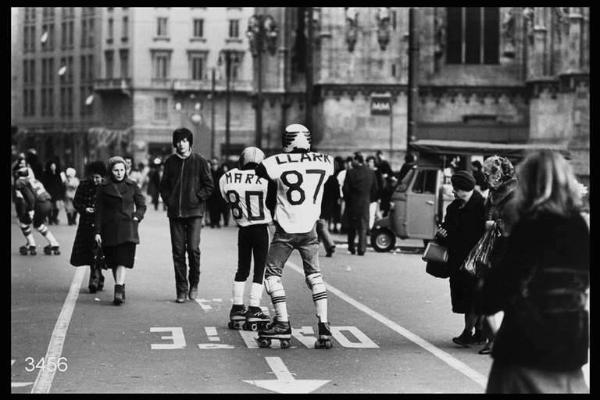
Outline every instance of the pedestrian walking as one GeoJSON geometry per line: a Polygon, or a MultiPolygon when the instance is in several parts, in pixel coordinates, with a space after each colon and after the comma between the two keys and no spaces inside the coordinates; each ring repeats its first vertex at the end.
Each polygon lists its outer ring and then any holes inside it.
{"type": "Polygon", "coordinates": [[[76,191],[80,183],[79,179],[76,175],[76,170],[73,168],[67,168],[65,173],[66,177],[65,184],[65,198],[64,202],[65,212],[67,216],[68,226],[76,225],[77,215],[78,212],[73,203],[76,191]]]}
{"type": "MultiPolygon", "coordinates": [[[[206,202],[209,214],[209,218],[208,223],[211,228],[220,228],[221,208],[223,204],[223,200],[220,195],[218,190],[214,190],[206,202]]],[[[215,158],[213,158],[210,163],[210,171],[213,182],[218,183],[222,175],[222,171],[219,166],[218,160],[215,158]]]]}
{"type": "Polygon", "coordinates": [[[137,184],[126,176],[126,161],[121,156],[113,156],[108,161],[108,177],[98,187],[96,199],[95,230],[95,239],[105,255],[107,265],[112,271],[115,282],[113,303],[118,306],[126,300],[125,287],[126,269],[133,269],[136,250],[136,246],[140,243],[138,229],[146,211],[145,198],[137,184]]]}
{"type": "Polygon", "coordinates": [[[200,274],[200,234],[207,200],[214,190],[214,185],[207,162],[200,154],[192,152],[193,134],[188,128],[178,128],[172,132],[172,143],[176,152],[167,158],[165,162],[164,173],[160,185],[160,191],[163,201],[167,206],[167,215],[169,219],[172,253],[175,276],[177,303],[185,303],[187,297],[192,301],[197,297],[200,274]],[[186,252],[188,257],[189,269],[186,265],[186,252]]]}
{"type": "Polygon", "coordinates": [[[463,347],[468,347],[473,344],[481,344],[485,340],[478,324],[478,316],[474,304],[474,293],[477,282],[477,278],[460,267],[471,250],[483,235],[485,227],[484,200],[480,193],[475,190],[475,179],[469,171],[458,171],[451,176],[454,199],[447,207],[444,220],[436,233],[437,241],[448,248],[448,258],[447,265],[449,272],[449,276],[452,310],[455,314],[464,314],[464,328],[459,336],[452,338],[453,342],[463,347]]]}
{"type": "Polygon", "coordinates": [[[377,191],[371,195],[369,207],[369,222],[367,231],[367,235],[370,235],[370,232],[376,219],[378,219],[379,209],[379,205],[383,188],[383,176],[379,171],[376,165],[376,159],[372,156],[368,156],[366,160],[367,161],[367,165],[374,173],[376,178],[377,186],[377,191]]]}
{"type": "Polygon", "coordinates": [[[269,346],[271,339],[280,339],[282,347],[288,347],[291,336],[291,327],[287,310],[285,291],[281,281],[284,266],[293,250],[298,250],[302,259],[307,286],[311,290],[318,320],[318,336],[316,347],[331,347],[331,336],[327,312],[327,290],[320,270],[318,253],[319,245],[316,229],[316,222],[319,218],[323,193],[322,185],[333,172],[333,158],[328,155],[310,151],[311,145],[311,133],[304,125],[292,124],[287,126],[282,134],[282,153],[276,154],[264,159],[256,170],[258,176],[274,183],[270,192],[276,190],[277,201],[274,210],[275,230],[267,257],[265,275],[265,290],[270,296],[276,315],[268,328],[259,331],[259,346],[264,347],[269,346]]]}
{"type": "Polygon", "coordinates": [[[100,266],[96,264],[94,259],[99,247],[95,240],[95,236],[96,192],[106,174],[106,167],[103,161],[94,161],[86,165],[85,172],[86,179],[83,180],[77,188],[73,200],[73,206],[78,212],[80,216],[71,254],[70,261],[71,265],[76,267],[90,265],[90,271],[88,283],[88,288],[91,293],[96,293],[97,290],[102,290],[104,285],[104,277],[100,266]]]}
{"type": "MultiPolygon", "coordinates": [[[[219,204],[217,208],[219,211],[219,218],[223,218],[223,226],[226,227],[229,225],[230,215],[231,213],[230,206],[221,196],[217,196],[217,200],[219,204]]],[[[219,175],[222,176],[230,170],[228,163],[223,163],[220,168],[220,172],[219,175]]]]}
{"type": "Polygon", "coordinates": [[[474,176],[476,183],[475,188],[481,193],[484,198],[487,198],[488,192],[488,185],[485,176],[483,172],[483,166],[479,160],[476,160],[472,162],[473,177],[474,176]]]}
{"type": "Polygon", "coordinates": [[[58,161],[54,160],[48,160],[46,163],[43,175],[42,176],[41,182],[51,196],[51,211],[48,223],[58,225],[60,222],[58,218],[60,209],[65,197],[65,178],[63,178],[58,161]]]}
{"type": "MultiPolygon", "coordinates": [[[[485,276],[488,270],[494,268],[501,260],[506,252],[506,245],[507,239],[510,233],[510,225],[514,220],[514,216],[512,212],[511,204],[517,185],[517,179],[515,176],[515,169],[512,163],[507,158],[496,155],[484,159],[483,170],[489,189],[488,196],[485,203],[486,225],[486,229],[492,229],[498,227],[502,235],[496,239],[489,258],[489,265],[481,269],[480,279],[485,280],[485,276]]],[[[484,333],[486,336],[486,341],[484,347],[478,352],[481,354],[489,354],[493,346],[494,336],[494,331],[497,331],[497,322],[495,317],[486,317],[483,322],[484,333]]],[[[481,296],[486,296],[485,292],[481,292],[481,296]]],[[[479,299],[477,303],[482,302],[479,299]]]]}
{"type": "Polygon", "coordinates": [[[150,173],[149,171],[147,193],[151,196],[151,201],[154,207],[154,210],[158,210],[160,199],[160,191],[159,189],[164,167],[160,159],[156,158],[152,165],[150,173]]]}
{"type": "Polygon", "coordinates": [[[346,210],[346,201],[344,198],[343,187],[344,183],[347,173],[352,167],[353,162],[353,157],[349,156],[344,161],[344,165],[342,169],[336,174],[336,178],[338,181],[340,193],[340,222],[339,233],[347,233],[348,229],[348,220],[346,210]]]}
{"type": "Polygon", "coordinates": [[[37,247],[32,232],[31,225],[48,241],[48,245],[43,248],[45,255],[60,255],[59,244],[50,230],[44,223],[48,218],[51,212],[52,207],[50,194],[46,191],[42,183],[35,178],[25,159],[19,159],[15,164],[13,168],[13,176],[15,180],[13,198],[20,227],[22,232],[26,239],[26,244],[19,249],[20,254],[24,255],[28,254],[37,255],[37,247]]]}
{"type": "Polygon", "coordinates": [[[365,165],[363,155],[357,152],[354,156],[354,165],[347,173],[343,187],[344,198],[346,203],[345,211],[349,226],[347,235],[348,241],[348,249],[351,254],[357,254],[361,256],[365,255],[367,243],[366,239],[369,226],[369,210],[371,199],[376,197],[378,189],[375,172],[365,165]],[[355,238],[358,234],[358,248],[356,248],[355,238]]]}
{"type": "Polygon", "coordinates": [[[497,266],[489,270],[487,278],[483,283],[484,296],[484,311],[487,316],[503,310],[504,317],[497,333],[491,355],[493,360],[486,389],[486,393],[590,393],[581,370],[588,360],[589,334],[588,292],[589,288],[590,246],[588,226],[581,214],[581,198],[571,167],[559,153],[543,150],[529,155],[518,167],[518,185],[515,192],[516,221],[507,240],[505,255],[497,266]]]}
{"type": "Polygon", "coordinates": [[[321,206],[321,212],[316,227],[319,240],[322,242],[326,252],[326,257],[331,257],[335,251],[336,248],[335,243],[329,231],[329,221],[333,219],[337,208],[339,197],[339,185],[335,175],[331,175],[324,184],[322,201],[321,206]]]}
{"type": "Polygon", "coordinates": [[[234,278],[232,290],[233,294],[233,303],[229,315],[230,320],[228,325],[230,329],[236,329],[257,330],[269,322],[269,317],[263,313],[260,307],[260,302],[262,295],[265,263],[269,245],[269,233],[268,226],[272,221],[272,216],[267,207],[268,181],[257,176],[255,170],[264,158],[264,153],[256,147],[247,147],[242,151],[239,161],[239,169],[235,168],[222,175],[219,181],[219,191],[221,196],[231,207],[233,218],[238,226],[238,267],[234,278]],[[244,292],[246,281],[249,277],[252,257],[254,258],[253,276],[249,299],[249,306],[246,310],[244,303],[244,292]]]}

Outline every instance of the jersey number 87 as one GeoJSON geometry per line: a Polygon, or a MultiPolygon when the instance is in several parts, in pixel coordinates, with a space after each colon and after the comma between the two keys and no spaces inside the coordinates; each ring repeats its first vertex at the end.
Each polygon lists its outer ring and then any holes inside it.
{"type": "MultiPolygon", "coordinates": [[[[291,170],[282,173],[280,179],[288,188],[285,194],[290,205],[297,205],[301,204],[305,201],[306,197],[305,191],[303,190],[301,186],[304,181],[303,175],[300,172],[291,170]],[[296,177],[292,183],[289,178],[292,174],[296,177]],[[291,194],[297,192],[297,196],[291,194]],[[293,198],[297,197],[297,199],[293,198]]],[[[319,169],[307,169],[305,174],[314,174],[319,176],[319,180],[313,195],[313,204],[315,204],[317,197],[325,176],[325,170],[319,169]]]]}

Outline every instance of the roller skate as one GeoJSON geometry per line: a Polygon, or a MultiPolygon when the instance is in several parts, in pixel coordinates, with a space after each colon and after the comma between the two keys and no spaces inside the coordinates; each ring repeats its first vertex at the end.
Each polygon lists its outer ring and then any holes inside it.
{"type": "Polygon", "coordinates": [[[256,307],[250,306],[246,314],[246,318],[245,322],[242,327],[245,330],[252,331],[256,331],[265,329],[270,320],[269,316],[263,313],[260,307],[256,307]]]}
{"type": "Polygon", "coordinates": [[[19,248],[19,253],[22,255],[26,255],[31,251],[32,251],[32,255],[34,255],[36,254],[36,250],[35,246],[30,246],[24,245],[19,248]],[[30,249],[33,248],[33,250],[30,249]]]}
{"type": "Polygon", "coordinates": [[[229,329],[234,329],[238,330],[242,329],[243,324],[245,324],[246,316],[246,308],[242,305],[238,305],[234,304],[231,309],[229,317],[230,319],[228,326],[229,329]]]}
{"type": "Polygon", "coordinates": [[[59,246],[54,246],[48,245],[43,248],[45,254],[48,255],[54,254],[55,255],[60,255],[60,253],[59,246]]]}
{"type": "Polygon", "coordinates": [[[332,346],[330,327],[328,322],[318,322],[318,337],[314,345],[316,349],[330,349],[332,346]]]}
{"type": "Polygon", "coordinates": [[[291,330],[291,326],[289,321],[281,322],[274,318],[273,322],[268,325],[262,330],[258,330],[258,335],[257,342],[260,348],[265,348],[270,347],[273,339],[276,339],[280,341],[280,345],[282,349],[290,348],[291,330]]]}

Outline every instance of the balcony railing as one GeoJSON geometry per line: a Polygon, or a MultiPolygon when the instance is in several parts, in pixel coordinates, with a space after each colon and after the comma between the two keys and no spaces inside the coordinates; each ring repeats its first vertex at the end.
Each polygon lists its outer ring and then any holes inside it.
{"type": "Polygon", "coordinates": [[[131,90],[131,78],[110,78],[108,79],[96,79],[94,82],[94,90],[131,90]]]}
{"type": "MultiPolygon", "coordinates": [[[[173,80],[172,90],[177,92],[196,91],[210,91],[212,88],[212,83],[210,77],[209,79],[199,80],[179,79],[173,80]]],[[[236,91],[249,92],[255,90],[252,80],[231,80],[230,82],[230,87],[231,91],[236,91]]],[[[215,79],[215,91],[226,91],[226,82],[224,78],[215,79]]]]}

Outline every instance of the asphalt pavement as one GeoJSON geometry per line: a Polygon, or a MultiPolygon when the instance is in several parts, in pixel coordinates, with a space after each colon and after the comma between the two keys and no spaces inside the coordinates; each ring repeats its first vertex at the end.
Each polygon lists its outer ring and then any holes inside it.
{"type": "MultiPolygon", "coordinates": [[[[87,290],[88,267],[74,268],[68,262],[75,232],[75,226],[50,226],[61,244],[62,254],[57,256],[20,256],[17,249],[24,241],[12,212],[11,221],[11,384],[13,393],[461,393],[483,393],[491,362],[491,357],[477,354],[478,347],[459,348],[450,340],[462,330],[462,315],[451,314],[448,281],[427,276],[418,250],[378,253],[369,248],[365,256],[350,255],[344,247],[344,235],[334,235],[339,247],[333,257],[327,258],[321,247],[320,260],[323,276],[328,288],[329,314],[333,335],[333,348],[328,350],[314,349],[316,322],[314,306],[303,276],[301,258],[294,252],[284,270],[283,278],[293,332],[291,349],[280,349],[276,341],[271,348],[257,348],[254,332],[230,330],[227,325],[232,296],[231,284],[237,265],[237,227],[203,228],[201,243],[201,274],[198,300],[175,304],[175,287],[167,219],[163,211],[150,208],[140,226],[140,238],[134,270],[128,271],[126,282],[127,300],[121,307],[112,305],[113,278],[108,272],[104,291],[92,295],[87,290]]],[[[265,293],[261,305],[273,316],[270,300],[265,293]]],[[[34,233],[40,249],[45,244],[40,236],[34,233]]]]}

